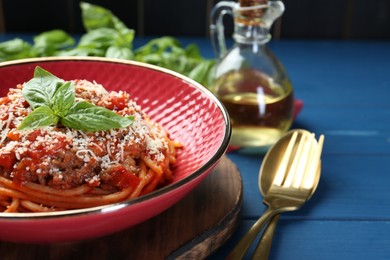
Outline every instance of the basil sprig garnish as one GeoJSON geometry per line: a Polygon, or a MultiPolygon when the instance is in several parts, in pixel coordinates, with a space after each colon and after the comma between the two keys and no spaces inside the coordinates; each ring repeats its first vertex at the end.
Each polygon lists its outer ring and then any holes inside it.
{"type": "Polygon", "coordinates": [[[34,72],[34,78],[24,84],[22,91],[23,96],[30,105],[33,111],[22,121],[18,128],[20,130],[32,129],[40,127],[56,125],[60,123],[64,126],[74,129],[92,132],[97,131],[115,129],[126,127],[130,125],[133,121],[133,116],[124,117],[106,108],[94,105],[85,101],[76,102],[75,97],[75,88],[72,82],[63,80],[55,76],[37,65],[34,72]]]}

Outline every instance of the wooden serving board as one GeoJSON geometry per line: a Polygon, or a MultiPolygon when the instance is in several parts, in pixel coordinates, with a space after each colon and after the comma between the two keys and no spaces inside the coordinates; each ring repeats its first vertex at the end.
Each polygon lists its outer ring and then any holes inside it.
{"type": "Polygon", "coordinates": [[[104,237],[86,241],[43,245],[0,242],[0,259],[6,259],[131,259],[201,259],[206,257],[216,250],[230,237],[236,226],[241,205],[243,190],[241,176],[236,167],[227,157],[223,157],[221,161],[213,172],[194,190],[178,203],[161,214],[141,224],[123,231],[104,237]]]}

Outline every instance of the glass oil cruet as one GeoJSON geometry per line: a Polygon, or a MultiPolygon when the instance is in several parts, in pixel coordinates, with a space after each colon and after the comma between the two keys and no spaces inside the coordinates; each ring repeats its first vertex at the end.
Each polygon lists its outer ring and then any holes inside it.
{"type": "Polygon", "coordinates": [[[230,116],[233,128],[231,144],[235,146],[265,150],[274,143],[290,128],[293,118],[293,107],[294,101],[292,85],[283,66],[270,50],[267,45],[271,38],[269,31],[273,23],[284,11],[284,4],[280,1],[250,0],[240,0],[240,3],[223,1],[214,6],[211,15],[211,35],[215,51],[218,58],[218,63],[215,69],[214,79],[211,87],[215,94],[225,106],[230,116]],[[234,22],[234,44],[230,50],[226,48],[223,19],[226,14],[233,16],[234,22]]]}

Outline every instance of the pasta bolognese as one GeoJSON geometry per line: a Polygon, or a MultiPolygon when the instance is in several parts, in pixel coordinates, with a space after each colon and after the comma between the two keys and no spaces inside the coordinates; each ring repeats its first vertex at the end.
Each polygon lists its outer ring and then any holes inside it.
{"type": "Polygon", "coordinates": [[[33,110],[33,106],[27,102],[23,94],[24,83],[10,89],[7,96],[0,98],[0,212],[39,212],[75,209],[105,205],[138,197],[151,192],[172,179],[172,166],[176,160],[176,149],[181,147],[181,144],[172,140],[162,126],[152,121],[130,97],[128,93],[121,91],[107,91],[98,83],[85,80],[73,80],[75,103],[84,102],[110,110],[123,117],[130,116],[134,119],[131,124],[125,127],[93,131],[86,131],[65,126],[60,122],[50,125],[20,130],[19,126],[33,110]]]}

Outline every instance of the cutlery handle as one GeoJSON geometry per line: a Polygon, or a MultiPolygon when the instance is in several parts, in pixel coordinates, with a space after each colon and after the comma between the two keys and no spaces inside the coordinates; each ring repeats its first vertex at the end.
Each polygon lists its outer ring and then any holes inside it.
{"type": "Polygon", "coordinates": [[[274,216],[266,228],[259,241],[252,257],[252,259],[269,259],[269,255],[272,244],[274,233],[280,216],[279,214],[275,216],[274,216]]]}
{"type": "Polygon", "coordinates": [[[268,208],[264,213],[255,223],[249,230],[246,234],[239,242],[229,254],[226,259],[230,259],[234,260],[243,258],[246,252],[252,243],[260,232],[264,226],[274,215],[278,213],[278,212],[273,209],[268,208]]]}

